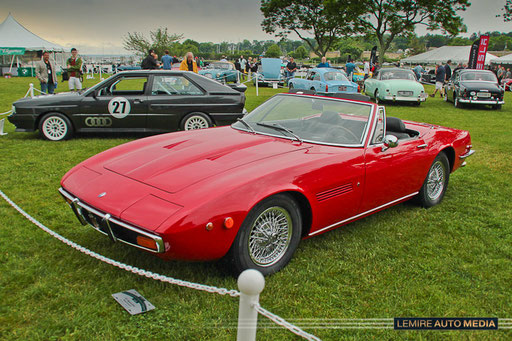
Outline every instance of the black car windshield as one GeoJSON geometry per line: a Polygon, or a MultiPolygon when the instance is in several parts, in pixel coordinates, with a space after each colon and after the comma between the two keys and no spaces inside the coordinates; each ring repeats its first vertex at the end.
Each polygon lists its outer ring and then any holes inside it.
{"type": "Polygon", "coordinates": [[[348,81],[347,77],[341,72],[339,71],[334,71],[332,72],[326,72],[324,75],[325,82],[326,81],[348,81]]]}
{"type": "Polygon", "coordinates": [[[494,73],[490,72],[480,72],[477,71],[473,72],[465,72],[461,74],[461,80],[464,81],[482,81],[493,82],[497,82],[497,79],[494,73]]]}
{"type": "Polygon", "coordinates": [[[330,144],[348,146],[361,146],[371,117],[372,105],[364,103],[310,96],[291,95],[281,94],[273,97],[258,107],[245,117],[243,122],[236,122],[231,126],[236,129],[300,141],[323,144],[330,144]],[[253,129],[249,129],[244,123],[248,124],[253,129]]]}
{"type": "Polygon", "coordinates": [[[416,80],[416,78],[413,72],[409,70],[391,70],[387,71],[382,69],[380,79],[383,80],[399,79],[410,80],[416,80]]]}
{"type": "Polygon", "coordinates": [[[213,69],[231,70],[232,68],[231,64],[230,63],[214,62],[216,63],[212,63],[207,67],[213,69]]]}

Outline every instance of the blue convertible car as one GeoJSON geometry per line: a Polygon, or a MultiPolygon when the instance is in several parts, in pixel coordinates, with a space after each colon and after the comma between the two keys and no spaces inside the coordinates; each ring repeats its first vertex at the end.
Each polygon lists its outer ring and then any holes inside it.
{"type": "Polygon", "coordinates": [[[206,67],[199,71],[199,74],[204,76],[224,83],[229,82],[239,82],[239,77],[238,72],[232,62],[228,62],[217,61],[213,62],[206,67]]]}
{"type": "Polygon", "coordinates": [[[358,84],[348,80],[345,73],[343,71],[331,68],[314,68],[307,72],[306,78],[293,78],[287,83],[290,89],[294,88],[299,89],[314,90],[318,93],[322,94],[343,93],[358,93],[358,84]]]}

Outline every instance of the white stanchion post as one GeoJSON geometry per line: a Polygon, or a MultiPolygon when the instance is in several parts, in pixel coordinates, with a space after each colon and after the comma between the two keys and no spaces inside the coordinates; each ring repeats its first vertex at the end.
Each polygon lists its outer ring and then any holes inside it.
{"type": "Polygon", "coordinates": [[[237,84],[241,83],[240,82],[240,72],[237,72],[237,84]]]}
{"type": "Polygon", "coordinates": [[[31,83],[29,85],[29,93],[31,98],[35,97],[34,96],[34,85],[35,84],[31,83]]]}
{"type": "Polygon", "coordinates": [[[255,303],[259,303],[259,295],[265,287],[265,280],[263,276],[259,271],[252,269],[248,269],[241,273],[238,279],[238,285],[240,292],[240,298],[237,335],[237,341],[255,341],[256,339],[257,323],[258,313],[254,306],[255,303]]]}
{"type": "Polygon", "coordinates": [[[4,127],[5,119],[1,119],[0,122],[0,136],[4,136],[8,134],[4,132],[4,127]]]}
{"type": "Polygon", "coordinates": [[[259,74],[256,74],[256,96],[259,96],[259,90],[258,86],[259,80],[259,74]]]}
{"type": "Polygon", "coordinates": [[[102,67],[100,64],[99,69],[99,77],[101,81],[104,80],[102,76],[102,67]]]}

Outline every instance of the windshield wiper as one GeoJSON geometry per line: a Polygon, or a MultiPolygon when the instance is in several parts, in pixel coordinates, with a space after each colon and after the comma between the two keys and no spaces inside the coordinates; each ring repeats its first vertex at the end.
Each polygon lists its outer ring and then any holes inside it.
{"type": "Polygon", "coordinates": [[[237,118],[237,121],[240,122],[250,130],[251,130],[252,133],[256,133],[256,131],[242,118],[237,118]]]}
{"type": "Polygon", "coordinates": [[[272,128],[276,130],[282,131],[286,132],[298,140],[298,142],[302,144],[303,142],[303,140],[291,130],[277,123],[272,124],[260,123],[256,123],[257,125],[265,127],[272,128]]]}

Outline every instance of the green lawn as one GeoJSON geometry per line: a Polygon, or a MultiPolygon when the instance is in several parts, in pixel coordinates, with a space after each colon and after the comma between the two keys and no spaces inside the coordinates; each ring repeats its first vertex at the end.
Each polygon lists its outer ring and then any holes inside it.
{"type": "MultiPolygon", "coordinates": [[[[510,154],[512,150],[512,95],[508,92],[503,110],[477,109],[457,109],[438,98],[430,98],[419,107],[387,104],[387,115],[470,130],[477,153],[468,160],[468,166],[452,174],[444,202],[428,211],[407,202],[341,228],[302,242],[294,258],[285,269],[266,279],[266,287],[261,296],[261,305],[286,319],[313,319],[420,317],[512,317],[512,175],[510,154]]],[[[175,286],[140,277],[97,261],[74,250],[51,237],[26,220],[6,203],[0,199],[0,339],[5,340],[119,340],[124,339],[235,340],[238,299],[175,286]],[[132,317],[112,299],[110,294],[134,288],[157,307],[155,311],[132,317]]],[[[15,133],[12,125],[6,124],[7,136],[0,137],[0,189],[30,214],[55,231],[94,251],[132,265],[177,278],[231,289],[237,287],[235,279],[220,271],[216,263],[165,262],[151,255],[121,244],[113,244],[89,227],[80,225],[57,191],[61,177],[74,165],[101,151],[137,138],[131,135],[99,136],[84,136],[58,143],[40,140],[37,133],[15,133]]],[[[418,332],[370,329],[305,329],[325,340],[356,339],[440,339],[503,340],[512,338],[512,331],[418,332]]],[[[13,101],[24,95],[30,82],[38,83],[32,78],[6,79],[0,80],[0,113],[9,110],[13,101]]],[[[258,331],[258,340],[282,340],[299,339],[285,329],[262,329],[258,331]]],[[[260,88],[260,97],[255,97],[255,87],[247,90],[247,109],[251,110],[278,90],[260,88]]],[[[60,92],[68,86],[59,83],[60,92]]]]}

